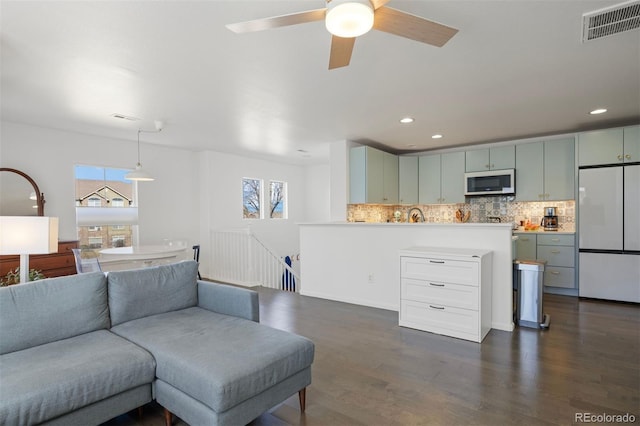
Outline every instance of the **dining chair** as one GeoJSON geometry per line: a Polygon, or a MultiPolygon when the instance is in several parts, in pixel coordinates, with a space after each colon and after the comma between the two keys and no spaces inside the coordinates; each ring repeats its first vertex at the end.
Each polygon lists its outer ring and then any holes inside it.
{"type": "Polygon", "coordinates": [[[74,255],[76,268],[78,274],[83,273],[87,273],[91,272],[102,271],[97,255],[94,250],[81,249],[77,249],[73,248],[72,251],[74,255]]]}
{"type": "MultiPolygon", "coordinates": [[[[200,245],[195,245],[192,247],[194,251],[194,255],[193,259],[197,262],[199,263],[200,249],[200,245]]],[[[201,280],[202,279],[199,270],[198,271],[197,275],[199,280],[201,280]]]]}

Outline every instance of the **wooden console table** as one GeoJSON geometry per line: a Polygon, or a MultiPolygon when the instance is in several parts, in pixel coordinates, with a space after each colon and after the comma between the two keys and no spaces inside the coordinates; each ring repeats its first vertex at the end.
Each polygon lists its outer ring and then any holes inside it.
{"type": "MultiPolygon", "coordinates": [[[[74,248],[78,248],[78,240],[74,241],[59,241],[57,253],[38,255],[29,255],[29,269],[39,270],[47,278],[76,274],[75,260],[72,250],[74,248]]],[[[9,255],[5,256],[0,256],[0,276],[4,277],[9,271],[19,267],[20,261],[18,255],[9,255]]]]}

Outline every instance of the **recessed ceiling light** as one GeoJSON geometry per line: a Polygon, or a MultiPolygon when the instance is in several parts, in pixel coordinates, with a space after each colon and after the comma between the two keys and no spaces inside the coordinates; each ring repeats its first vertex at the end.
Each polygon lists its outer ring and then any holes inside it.
{"type": "Polygon", "coordinates": [[[433,136],[432,134],[432,139],[438,139],[443,138],[443,135],[441,134],[434,134],[433,136]]]}
{"type": "Polygon", "coordinates": [[[400,118],[400,123],[405,124],[413,123],[414,121],[415,120],[411,117],[405,117],[401,119],[400,118]]]}
{"type": "Polygon", "coordinates": [[[600,108],[590,111],[590,114],[593,115],[603,114],[603,113],[607,112],[607,109],[605,108],[600,108]]]}

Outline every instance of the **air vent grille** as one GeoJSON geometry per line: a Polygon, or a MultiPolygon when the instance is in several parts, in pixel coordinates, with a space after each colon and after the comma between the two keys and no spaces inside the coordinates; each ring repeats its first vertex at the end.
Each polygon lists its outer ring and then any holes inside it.
{"type": "Polygon", "coordinates": [[[596,11],[583,14],[583,27],[582,42],[585,42],[640,28],[640,1],[631,1],[596,11]]]}

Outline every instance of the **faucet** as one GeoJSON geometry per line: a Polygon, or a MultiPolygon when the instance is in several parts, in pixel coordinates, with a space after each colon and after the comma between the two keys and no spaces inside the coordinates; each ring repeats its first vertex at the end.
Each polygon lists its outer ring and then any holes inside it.
{"type": "Polygon", "coordinates": [[[425,220],[423,212],[420,208],[416,207],[413,207],[408,210],[407,217],[407,222],[411,222],[412,214],[412,213],[415,209],[419,214],[420,215],[415,217],[419,217],[420,220],[415,219],[414,222],[424,222],[425,220]]]}

